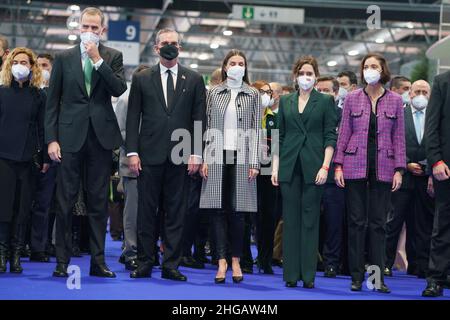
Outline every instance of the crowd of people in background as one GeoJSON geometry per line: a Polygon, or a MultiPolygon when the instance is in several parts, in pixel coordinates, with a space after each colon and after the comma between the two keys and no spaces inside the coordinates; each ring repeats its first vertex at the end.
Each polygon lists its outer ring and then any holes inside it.
{"type": "Polygon", "coordinates": [[[178,267],[202,269],[208,264],[216,265],[215,284],[225,284],[229,268],[234,283],[242,282],[246,273],[260,272],[269,275],[274,274],[273,266],[282,267],[286,288],[296,287],[300,280],[307,289],[315,288],[316,271],[323,271],[325,277],[351,276],[351,291],[361,291],[366,274],[375,266],[381,270],[381,278],[375,289],[383,294],[391,292],[385,280],[393,276],[402,232],[406,234],[407,274],[428,280],[422,296],[437,297],[449,286],[450,250],[450,97],[450,72],[436,76],[431,87],[427,79],[411,80],[404,76],[392,76],[386,59],[378,53],[369,53],[361,61],[358,73],[346,70],[334,75],[321,75],[319,62],[312,56],[299,57],[292,69],[293,84],[282,84],[263,79],[250,82],[248,61],[244,51],[230,50],[206,86],[201,75],[179,63],[180,35],[172,29],[162,29],[156,34],[154,49],[160,60],[153,66],[141,65],[134,71],[130,85],[125,80],[122,53],[101,43],[100,38],[105,31],[105,18],[102,11],[91,7],[82,11],[80,23],[81,44],[53,56],[46,53],[36,54],[28,48],[9,48],[7,38],[0,36],[0,256],[0,272],[22,273],[21,259],[45,263],[56,257],[55,277],[67,277],[71,258],[91,254],[90,276],[116,278],[105,262],[105,241],[108,218],[112,240],[123,242],[119,261],[130,273],[130,278],[149,278],[155,266],[160,266],[162,278],[178,281],[188,280],[178,267]],[[179,149],[172,133],[181,128],[192,136],[189,149],[179,149]],[[174,149],[182,162],[174,161],[174,149]],[[199,143],[194,130],[201,130],[199,143]],[[254,243],[257,249],[257,257],[251,251],[254,243]]]}

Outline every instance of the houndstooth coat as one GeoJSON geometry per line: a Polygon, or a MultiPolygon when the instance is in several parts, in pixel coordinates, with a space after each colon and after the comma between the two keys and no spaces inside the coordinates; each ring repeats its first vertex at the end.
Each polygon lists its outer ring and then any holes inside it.
{"type": "MultiPolygon", "coordinates": [[[[251,130],[251,134],[250,138],[244,141],[237,139],[243,143],[238,143],[238,163],[236,166],[236,186],[234,204],[236,211],[241,212],[257,212],[257,191],[256,178],[249,183],[248,177],[249,169],[260,169],[259,153],[260,149],[260,134],[262,114],[263,110],[259,93],[256,89],[244,83],[239,92],[236,98],[236,106],[238,121],[238,130],[251,130]],[[239,163],[239,159],[245,160],[239,163]]],[[[207,209],[221,209],[223,192],[222,187],[223,166],[222,162],[223,148],[224,115],[231,98],[231,91],[227,86],[225,82],[209,90],[207,97],[207,130],[205,134],[205,141],[204,160],[208,165],[208,179],[203,181],[200,202],[200,208],[207,209]],[[216,156],[215,161],[212,161],[212,156],[216,156]]]]}

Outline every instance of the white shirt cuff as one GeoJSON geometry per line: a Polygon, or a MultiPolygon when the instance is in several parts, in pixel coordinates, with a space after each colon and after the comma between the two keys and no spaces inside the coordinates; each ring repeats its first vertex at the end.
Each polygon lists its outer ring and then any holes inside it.
{"type": "Polygon", "coordinates": [[[136,156],[138,156],[138,153],[134,152],[129,152],[131,153],[127,153],[127,157],[136,156]]]}
{"type": "Polygon", "coordinates": [[[102,64],[104,60],[102,58],[98,61],[96,62],[98,63],[93,64],[94,68],[97,70],[99,69],[102,64]]]}

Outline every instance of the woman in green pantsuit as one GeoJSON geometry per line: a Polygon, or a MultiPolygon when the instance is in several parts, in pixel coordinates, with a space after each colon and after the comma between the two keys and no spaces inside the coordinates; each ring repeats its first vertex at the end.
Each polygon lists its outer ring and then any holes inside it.
{"type": "Polygon", "coordinates": [[[337,118],[334,101],[331,96],[322,94],[315,90],[314,86],[319,73],[316,59],[310,56],[299,58],[293,69],[293,74],[299,88],[298,92],[282,96],[279,109],[279,155],[274,155],[274,163],[272,175],[272,184],[281,186],[284,225],[283,236],[283,277],[287,287],[297,287],[297,281],[303,281],[303,288],[314,288],[319,236],[319,228],[320,206],[323,189],[323,185],[326,181],[336,142],[336,132],[337,118]]]}

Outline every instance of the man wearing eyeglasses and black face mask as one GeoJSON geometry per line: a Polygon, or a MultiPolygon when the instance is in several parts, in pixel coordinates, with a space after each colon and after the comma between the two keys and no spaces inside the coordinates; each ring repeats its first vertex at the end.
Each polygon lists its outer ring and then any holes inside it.
{"type": "Polygon", "coordinates": [[[155,217],[162,196],[162,205],[166,213],[164,221],[164,258],[162,264],[162,278],[179,281],[187,281],[186,277],[178,271],[182,253],[182,238],[184,221],[187,208],[187,189],[189,176],[197,172],[202,162],[202,144],[201,139],[204,129],[206,102],[206,89],[201,75],[180,65],[178,61],[178,54],[181,47],[179,33],[170,29],[163,29],[157,32],[154,49],[160,58],[158,64],[137,74],[133,78],[130,92],[126,128],[126,148],[130,170],[138,175],[138,268],[130,274],[130,278],[140,278],[151,277],[155,248],[154,244],[157,225],[155,217]],[[176,130],[191,134],[190,150],[183,149],[172,154],[172,150],[179,144],[187,142],[176,136],[176,130]],[[201,136],[199,140],[194,140],[194,126],[199,127],[197,134],[201,136]]]}

